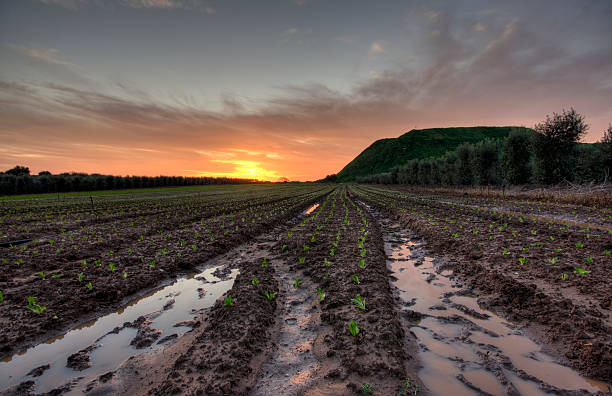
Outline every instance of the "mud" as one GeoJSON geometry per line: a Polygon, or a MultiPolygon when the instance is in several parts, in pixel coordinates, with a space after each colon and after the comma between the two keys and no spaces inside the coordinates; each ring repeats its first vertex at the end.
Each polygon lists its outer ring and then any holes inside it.
{"type": "Polygon", "coordinates": [[[505,217],[500,221],[498,214],[468,212],[456,214],[454,208],[433,205],[420,208],[389,198],[380,198],[360,192],[361,196],[371,204],[425,240],[430,251],[451,265],[455,275],[482,295],[479,301],[484,308],[503,314],[509,321],[526,323],[532,336],[543,344],[545,351],[562,363],[568,364],[585,376],[610,383],[612,379],[612,343],[608,297],[612,294],[612,268],[603,251],[612,245],[612,237],[596,230],[584,231],[567,226],[560,229],[549,224],[505,217]],[[593,272],[586,276],[571,274],[573,267],[587,267],[593,272]],[[561,285],[561,273],[570,273],[569,279],[561,285]],[[551,262],[551,257],[560,257],[561,265],[551,262]],[[411,211],[398,210],[403,206],[409,207],[411,211]],[[520,256],[526,259],[525,265],[519,262],[520,256]],[[575,248],[580,241],[585,248],[575,248]],[[591,266],[587,261],[588,256],[592,258],[591,266]],[[502,233],[496,230],[502,226],[502,233]]]}
{"type": "MultiPolygon", "coordinates": [[[[4,270],[0,276],[0,287],[4,295],[4,303],[0,305],[0,319],[4,325],[0,336],[0,358],[7,359],[16,351],[22,351],[33,345],[64,333],[80,324],[111,312],[135,298],[141,293],[184,273],[193,271],[197,266],[271,229],[302,211],[326,191],[300,197],[284,197],[259,198],[251,203],[243,200],[235,200],[235,205],[261,204],[257,212],[247,212],[252,216],[258,216],[230,227],[230,223],[239,221],[222,216],[232,208],[225,208],[227,198],[203,204],[204,212],[181,209],[182,200],[159,203],[160,212],[137,211],[132,217],[129,212],[114,216],[107,211],[78,222],[79,228],[73,232],[63,231],[52,238],[39,238],[28,244],[0,251],[4,270]],[[46,309],[39,315],[24,307],[29,296],[35,296],[38,303],[46,309]],[[267,212],[276,206],[280,209],[271,216],[267,212]]],[[[122,206],[108,205],[114,212],[122,206]]],[[[133,205],[150,204],[146,200],[133,205]]],[[[70,225],[55,226],[55,230],[70,225]]],[[[29,228],[22,223],[19,228],[29,228]]],[[[25,216],[15,218],[25,220],[25,216]]]]}

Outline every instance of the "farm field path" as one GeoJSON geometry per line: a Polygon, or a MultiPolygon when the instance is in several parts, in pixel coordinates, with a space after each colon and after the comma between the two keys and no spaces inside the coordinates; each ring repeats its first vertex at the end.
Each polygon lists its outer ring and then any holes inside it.
{"type": "Polygon", "coordinates": [[[602,390],[595,381],[584,379],[571,369],[555,363],[554,359],[542,352],[541,347],[524,334],[524,326],[506,321],[496,314],[481,307],[478,303],[478,292],[466,285],[453,273],[451,265],[426,250],[427,246],[418,236],[412,234],[398,223],[369,208],[381,224],[389,268],[392,272],[390,277],[404,324],[409,332],[416,337],[421,366],[417,374],[430,392],[437,395],[512,394],[546,395],[549,391],[556,393],[583,389],[585,394],[602,390]]]}

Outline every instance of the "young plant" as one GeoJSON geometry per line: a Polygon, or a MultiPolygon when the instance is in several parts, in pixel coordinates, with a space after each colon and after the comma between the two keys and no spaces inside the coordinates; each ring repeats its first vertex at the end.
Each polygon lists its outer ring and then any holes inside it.
{"type": "Polygon", "coordinates": [[[296,288],[300,286],[302,283],[302,281],[294,277],[293,279],[294,281],[294,285],[296,288]]]}
{"type": "Polygon", "coordinates": [[[326,258],[324,258],[324,263],[326,267],[329,267],[331,264],[331,262],[326,258]]]}
{"type": "Polygon", "coordinates": [[[269,301],[270,301],[274,300],[278,292],[270,292],[266,290],[264,293],[264,294],[269,301]]]}
{"type": "Polygon", "coordinates": [[[229,296],[225,297],[223,301],[225,306],[230,307],[232,304],[232,297],[231,295],[227,295],[229,296]]]}
{"type": "Polygon", "coordinates": [[[39,305],[36,300],[38,299],[35,297],[27,297],[28,306],[27,304],[26,308],[27,308],[34,312],[38,314],[41,314],[46,308],[47,307],[43,305],[39,305]]]}
{"type": "Polygon", "coordinates": [[[357,294],[356,298],[350,300],[360,309],[365,310],[366,310],[366,306],[365,303],[366,299],[361,297],[360,294],[357,294]]]}
{"type": "Polygon", "coordinates": [[[326,294],[322,292],[322,290],[319,286],[316,291],[319,297],[319,303],[323,302],[326,296],[326,294]]]}
{"type": "Polygon", "coordinates": [[[111,272],[114,272],[116,268],[116,264],[112,263],[111,264],[110,262],[109,267],[111,270],[111,272]]]}
{"type": "Polygon", "coordinates": [[[77,276],[78,281],[81,282],[83,281],[84,275],[83,273],[79,273],[77,276]]]}
{"type": "Polygon", "coordinates": [[[363,383],[361,389],[361,391],[363,395],[367,395],[372,394],[372,390],[373,392],[372,386],[368,383],[363,383]]]}
{"type": "Polygon", "coordinates": [[[253,284],[251,285],[257,286],[259,283],[259,281],[257,277],[255,276],[254,276],[251,282],[253,284]]]}
{"type": "Polygon", "coordinates": [[[561,275],[561,279],[564,280],[565,280],[569,279],[569,275],[566,273],[562,273],[561,275]]]}
{"type": "Polygon", "coordinates": [[[585,268],[575,267],[573,271],[574,274],[578,274],[580,275],[587,274],[592,273],[590,272],[592,271],[588,270],[583,269],[585,268]]]}
{"type": "Polygon", "coordinates": [[[365,269],[366,267],[365,263],[365,259],[361,258],[363,259],[360,259],[359,264],[360,268],[365,269]]]}
{"type": "Polygon", "coordinates": [[[38,272],[36,273],[42,277],[42,280],[45,280],[47,275],[44,272],[40,271],[42,272],[38,272]]]}
{"type": "Polygon", "coordinates": [[[353,319],[348,325],[350,333],[353,337],[356,337],[360,331],[355,321],[353,319]]]}
{"type": "Polygon", "coordinates": [[[304,263],[305,261],[305,257],[299,257],[298,259],[299,263],[304,263]]]}
{"type": "Polygon", "coordinates": [[[352,279],[354,283],[359,284],[360,284],[360,283],[359,279],[357,275],[352,275],[352,279]]]}
{"type": "Polygon", "coordinates": [[[262,263],[262,268],[266,268],[268,264],[268,258],[266,257],[264,257],[262,263]]]}
{"type": "Polygon", "coordinates": [[[4,301],[3,292],[0,291],[0,302],[3,302],[4,301]]]}
{"type": "Polygon", "coordinates": [[[85,285],[89,291],[92,291],[93,290],[93,286],[91,282],[89,282],[85,285]]]}
{"type": "Polygon", "coordinates": [[[524,265],[526,261],[526,258],[524,257],[520,257],[518,260],[521,265],[524,265]]]}

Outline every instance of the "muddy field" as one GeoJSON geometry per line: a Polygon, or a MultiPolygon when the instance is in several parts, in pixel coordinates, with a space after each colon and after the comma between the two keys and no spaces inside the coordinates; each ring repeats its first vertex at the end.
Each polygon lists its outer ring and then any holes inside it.
{"type": "Polygon", "coordinates": [[[2,241],[33,240],[1,249],[2,266],[0,316],[2,322],[0,380],[4,394],[181,394],[320,395],[363,394],[397,395],[432,394],[588,394],[609,392],[612,379],[612,276],[610,207],[558,207],[552,202],[523,202],[428,194],[363,186],[304,185],[246,186],[177,194],[133,196],[96,201],[2,203],[2,241]]]}

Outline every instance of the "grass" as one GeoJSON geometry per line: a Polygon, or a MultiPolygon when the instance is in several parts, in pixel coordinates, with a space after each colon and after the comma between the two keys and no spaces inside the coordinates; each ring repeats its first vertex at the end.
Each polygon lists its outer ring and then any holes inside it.
{"type": "Polygon", "coordinates": [[[419,159],[443,156],[446,152],[454,150],[462,143],[474,143],[488,138],[493,139],[502,139],[508,136],[511,130],[517,127],[480,127],[435,128],[410,131],[396,138],[380,139],[373,143],[341,170],[338,174],[338,181],[352,181],[359,177],[387,172],[393,167],[405,164],[409,159],[419,159]]]}

